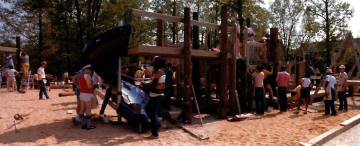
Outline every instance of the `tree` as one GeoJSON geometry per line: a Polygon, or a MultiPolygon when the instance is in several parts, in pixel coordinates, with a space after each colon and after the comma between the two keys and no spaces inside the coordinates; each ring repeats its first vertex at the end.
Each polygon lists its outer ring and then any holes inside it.
{"type": "Polygon", "coordinates": [[[320,25],[321,30],[318,34],[320,37],[325,38],[326,56],[326,61],[329,65],[331,61],[331,51],[333,51],[333,47],[332,43],[339,39],[339,38],[343,37],[348,26],[346,22],[353,16],[354,11],[350,4],[341,0],[308,0],[306,4],[306,11],[310,12],[311,14],[315,16],[315,21],[318,21],[320,25]]]}
{"type": "MultiPolygon", "coordinates": [[[[276,0],[271,4],[270,9],[271,13],[270,14],[272,18],[270,21],[273,27],[278,27],[279,29],[279,33],[281,41],[284,46],[284,50],[286,50],[286,55],[287,57],[289,53],[289,50],[293,48],[294,47],[296,42],[294,38],[296,37],[298,33],[296,29],[296,27],[299,21],[299,17],[303,11],[303,1],[301,0],[295,0],[291,1],[287,0],[276,0]]],[[[286,60],[289,60],[288,59],[286,56],[286,60]]]]}

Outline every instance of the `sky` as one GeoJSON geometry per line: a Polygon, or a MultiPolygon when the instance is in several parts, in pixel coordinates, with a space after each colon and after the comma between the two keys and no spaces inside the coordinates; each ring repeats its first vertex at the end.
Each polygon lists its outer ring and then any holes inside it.
{"type": "MultiPolygon", "coordinates": [[[[360,38],[360,0],[343,0],[344,2],[348,2],[353,7],[354,11],[353,17],[348,22],[349,29],[352,31],[353,37],[358,38],[360,38]]],[[[264,0],[265,4],[265,6],[262,6],[268,9],[270,5],[274,0],[264,0]]]]}

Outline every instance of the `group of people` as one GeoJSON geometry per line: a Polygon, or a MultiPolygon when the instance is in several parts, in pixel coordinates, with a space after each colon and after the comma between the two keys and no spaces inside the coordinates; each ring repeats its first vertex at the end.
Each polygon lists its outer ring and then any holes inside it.
{"type": "MultiPolygon", "coordinates": [[[[271,72],[265,69],[266,65],[267,64],[263,64],[263,66],[257,66],[254,74],[250,69],[249,71],[254,79],[254,89],[256,109],[256,113],[260,115],[264,114],[265,108],[265,89],[268,89],[270,93],[270,97],[274,100],[278,99],[278,102],[280,106],[280,113],[286,112],[288,109],[287,95],[288,89],[288,84],[290,81],[290,75],[286,71],[286,67],[282,66],[276,78],[278,93],[278,98],[274,97],[273,92],[268,82],[267,75],[272,74],[272,70],[271,72]]],[[[339,96],[340,106],[338,110],[345,112],[348,110],[348,106],[346,98],[347,75],[345,71],[345,66],[341,65],[339,68],[340,73],[338,83],[336,80],[331,69],[327,69],[326,74],[324,86],[325,92],[324,100],[325,104],[325,115],[329,115],[331,109],[331,115],[336,115],[337,113],[335,107],[335,84],[339,85],[338,86],[337,91],[339,96]]],[[[305,109],[304,114],[307,114],[307,112],[310,96],[310,91],[312,86],[312,82],[310,78],[310,72],[306,72],[300,83],[295,89],[291,91],[291,103],[295,97],[296,98],[297,110],[294,111],[295,114],[299,114],[301,103],[305,105],[305,109]]]]}
{"type": "Polygon", "coordinates": [[[6,69],[2,70],[5,71],[1,74],[1,78],[2,80],[2,76],[6,77],[8,91],[11,92],[13,92],[16,86],[16,76],[21,77],[22,81],[24,81],[28,78],[29,74],[29,68],[30,66],[29,57],[25,52],[21,52],[19,56],[21,60],[21,64],[23,72],[21,75],[18,71],[17,72],[14,68],[14,63],[13,58],[15,55],[8,52],[6,52],[6,54],[3,59],[3,61],[6,65],[6,69]]]}

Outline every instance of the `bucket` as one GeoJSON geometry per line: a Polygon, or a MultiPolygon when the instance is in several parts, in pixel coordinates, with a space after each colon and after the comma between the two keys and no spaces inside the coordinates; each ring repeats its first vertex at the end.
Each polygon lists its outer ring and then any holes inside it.
{"type": "Polygon", "coordinates": [[[109,123],[109,117],[105,117],[103,118],[104,122],[105,123],[109,123]]]}

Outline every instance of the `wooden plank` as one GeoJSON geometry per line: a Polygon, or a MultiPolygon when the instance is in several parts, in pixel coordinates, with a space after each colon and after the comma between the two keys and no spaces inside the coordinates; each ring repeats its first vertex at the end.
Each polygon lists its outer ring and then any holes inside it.
{"type": "Polygon", "coordinates": [[[191,24],[197,26],[209,28],[220,30],[220,25],[210,23],[198,21],[199,20],[191,20],[191,24]]]}
{"type": "Polygon", "coordinates": [[[221,87],[220,88],[220,118],[224,118],[223,119],[227,117],[227,108],[228,88],[228,60],[227,35],[227,11],[228,7],[226,6],[222,6],[221,9],[221,31],[220,44],[220,48],[221,52],[220,57],[222,65],[221,66],[221,76],[222,80],[220,82],[221,87]]]}
{"type": "Polygon", "coordinates": [[[273,74],[276,75],[277,75],[278,71],[279,61],[278,44],[278,28],[271,28],[270,31],[270,48],[269,48],[272,55],[270,55],[272,56],[268,59],[274,62],[274,66],[273,67],[274,69],[273,74]]]}
{"type": "Polygon", "coordinates": [[[259,47],[263,48],[263,43],[256,42],[252,41],[247,41],[248,45],[251,46],[259,47]]]}
{"type": "Polygon", "coordinates": [[[347,86],[360,86],[360,81],[358,80],[348,80],[347,82],[347,86]]]}
{"type": "Polygon", "coordinates": [[[10,47],[6,47],[0,46],[0,51],[9,52],[16,52],[17,48],[10,47]]]}
{"type": "MultiPolygon", "coordinates": [[[[103,94],[97,89],[95,89],[94,92],[94,94],[101,98],[103,101],[105,96],[103,95],[105,94],[103,94]]],[[[109,100],[108,105],[114,109],[116,111],[117,110],[117,106],[113,101],[109,100]]]]}
{"type": "MultiPolygon", "coordinates": [[[[166,57],[179,58],[183,58],[184,56],[184,52],[183,47],[168,47],[150,46],[137,46],[133,47],[129,47],[128,53],[129,55],[148,56],[159,56],[166,57]]],[[[199,50],[191,49],[191,54],[193,58],[204,59],[217,59],[220,57],[220,53],[218,52],[211,51],[205,50],[199,50]]],[[[228,53],[228,58],[231,58],[231,55],[232,54],[228,53]]]]}
{"type": "Polygon", "coordinates": [[[191,49],[191,25],[190,16],[191,12],[190,8],[185,7],[184,10],[184,95],[183,114],[183,122],[187,122],[186,121],[190,124],[192,123],[192,97],[191,93],[192,79],[192,73],[191,54],[192,54],[191,49]]]}
{"type": "Polygon", "coordinates": [[[165,20],[171,22],[182,22],[185,20],[181,17],[171,16],[163,14],[156,13],[152,12],[148,12],[136,9],[132,9],[132,14],[136,16],[140,16],[153,18],[158,19],[165,20]]]}

